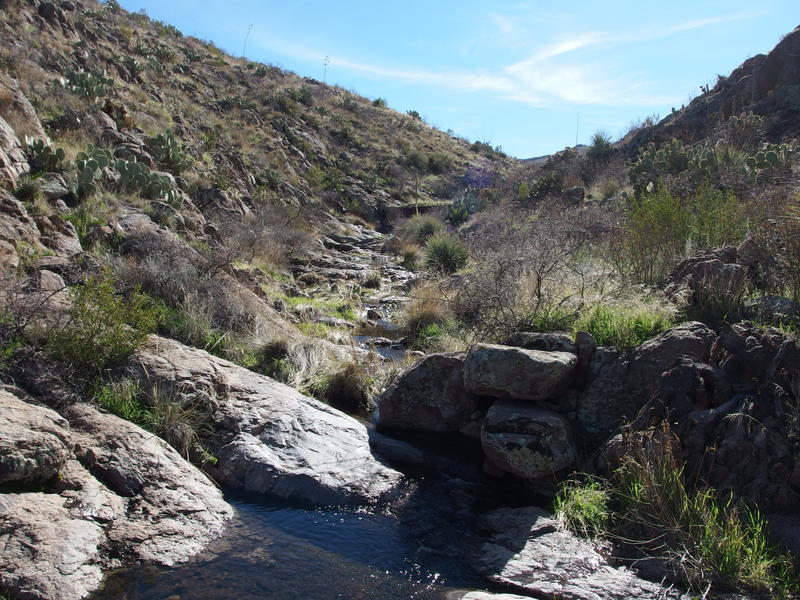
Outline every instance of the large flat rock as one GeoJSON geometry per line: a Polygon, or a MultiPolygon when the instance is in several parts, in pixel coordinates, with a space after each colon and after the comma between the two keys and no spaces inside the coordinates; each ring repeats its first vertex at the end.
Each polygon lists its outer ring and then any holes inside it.
{"type": "Polygon", "coordinates": [[[482,519],[483,528],[488,532],[488,541],[480,548],[477,564],[479,570],[493,582],[509,586],[521,593],[542,599],[563,600],[612,600],[673,599],[689,600],[689,596],[670,588],[639,578],[631,571],[611,566],[590,544],[559,528],[558,523],[548,514],[539,508],[530,507],[514,509],[500,509],[487,514],[482,519]]]}
{"type": "Polygon", "coordinates": [[[0,589],[21,600],[77,600],[98,586],[106,569],[142,562],[172,566],[193,556],[220,534],[233,512],[214,483],[161,439],[131,423],[86,404],[76,404],[64,410],[64,419],[52,410],[33,403],[30,398],[14,387],[0,390],[0,433],[3,437],[0,452],[15,478],[6,480],[24,493],[0,493],[0,589]],[[34,453],[30,446],[36,443],[43,445],[34,453]],[[7,446],[13,439],[19,444],[16,448],[7,446]]]}
{"type": "Polygon", "coordinates": [[[393,490],[401,481],[403,475],[377,461],[371,453],[366,427],[351,417],[323,403],[308,397],[285,385],[197,349],[187,347],[175,341],[153,336],[133,359],[132,366],[144,385],[160,387],[166,393],[175,392],[205,403],[211,411],[214,430],[208,441],[214,446],[218,463],[212,474],[221,483],[246,490],[322,504],[374,503],[393,490]]]}

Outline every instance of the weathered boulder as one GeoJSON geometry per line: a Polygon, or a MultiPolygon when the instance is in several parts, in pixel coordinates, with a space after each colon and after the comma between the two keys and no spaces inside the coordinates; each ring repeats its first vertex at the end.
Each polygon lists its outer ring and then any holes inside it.
{"type": "Polygon", "coordinates": [[[631,571],[611,566],[590,544],[561,529],[556,520],[539,508],[498,509],[482,517],[482,526],[486,530],[488,541],[481,546],[477,556],[477,568],[491,581],[539,598],[557,600],[640,600],[644,598],[679,599],[690,598],[676,590],[639,578],[631,571]]]}
{"type": "Polygon", "coordinates": [[[539,479],[571,465],[576,458],[570,435],[569,425],[564,417],[552,411],[539,409],[524,401],[506,400],[499,400],[492,405],[488,412],[481,431],[481,443],[487,457],[493,465],[503,471],[524,479],[539,479]]]}
{"type": "Polygon", "coordinates": [[[34,109],[16,81],[5,73],[0,72],[0,93],[3,97],[3,102],[0,102],[0,118],[4,119],[14,131],[16,136],[23,141],[26,135],[32,138],[46,139],[46,134],[34,109]]]}
{"type": "Polygon", "coordinates": [[[215,485],[162,440],[131,423],[78,402],[65,410],[66,420],[51,410],[27,401],[31,399],[14,387],[0,389],[0,457],[6,482],[22,485],[32,481],[40,492],[0,494],[0,589],[7,590],[14,598],[40,600],[78,600],[98,586],[104,570],[138,562],[172,565],[197,553],[220,533],[233,512],[215,485]]]}
{"type": "Polygon", "coordinates": [[[740,300],[748,289],[750,281],[750,270],[745,266],[738,264],[737,248],[727,247],[700,256],[687,259],[680,263],[671,274],[664,291],[665,295],[683,307],[692,305],[701,307],[718,305],[723,302],[734,304],[740,300]]]}
{"type": "Polygon", "coordinates": [[[100,524],[72,514],[63,497],[53,494],[25,493],[21,494],[0,494],[0,546],[3,550],[0,556],[0,586],[12,593],[15,598],[51,600],[76,600],[85,596],[99,585],[102,578],[102,553],[100,548],[106,537],[100,524]]]}
{"type": "Polygon", "coordinates": [[[464,356],[459,354],[448,355],[437,354],[426,357],[416,363],[399,376],[378,398],[379,426],[430,431],[456,431],[468,423],[473,412],[477,407],[477,398],[464,389],[462,374],[464,356]]]}
{"type": "Polygon", "coordinates": [[[285,385],[197,349],[189,348],[175,341],[153,336],[132,360],[131,366],[146,387],[155,386],[167,393],[187,395],[209,408],[214,431],[207,441],[214,450],[219,462],[212,472],[218,482],[247,490],[324,504],[359,503],[376,502],[400,484],[401,474],[381,464],[371,455],[366,428],[354,419],[285,385]]]}
{"type": "Polygon", "coordinates": [[[0,484],[11,482],[23,483],[42,482],[54,477],[65,463],[69,455],[69,438],[67,421],[53,410],[26,402],[8,390],[0,388],[0,484]]]}
{"type": "Polygon", "coordinates": [[[463,375],[465,388],[471,393],[502,398],[511,398],[529,400],[545,400],[553,397],[565,387],[577,364],[577,358],[575,354],[564,352],[548,352],[488,344],[477,344],[470,349],[465,360],[463,375]]]}
{"type": "Polygon", "coordinates": [[[602,442],[625,422],[633,419],[642,407],[657,392],[661,374],[667,370],[682,356],[704,363],[708,358],[711,345],[715,338],[714,331],[699,322],[687,322],[657,336],[627,354],[608,349],[600,348],[594,351],[589,366],[590,383],[579,395],[576,414],[576,427],[582,436],[593,442],[602,442]]]}
{"type": "Polygon", "coordinates": [[[24,154],[19,140],[12,129],[4,119],[0,116],[0,182],[14,183],[19,176],[28,171],[29,167],[27,160],[24,154]]]}

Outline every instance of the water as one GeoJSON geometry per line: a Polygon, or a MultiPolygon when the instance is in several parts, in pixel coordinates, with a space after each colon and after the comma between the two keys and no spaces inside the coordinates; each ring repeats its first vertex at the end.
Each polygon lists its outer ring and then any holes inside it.
{"type": "Polygon", "coordinates": [[[473,516],[463,503],[471,501],[468,495],[461,494],[461,510],[451,503],[458,503],[459,494],[439,485],[422,485],[395,513],[367,508],[313,508],[229,493],[228,499],[239,513],[225,534],[197,559],[175,568],[139,567],[116,572],[108,577],[103,590],[93,595],[91,600],[216,600],[227,599],[250,600],[269,598],[279,600],[379,600],[444,600],[453,589],[484,588],[483,580],[472,571],[467,556],[459,556],[458,546],[464,543],[473,516]]]}

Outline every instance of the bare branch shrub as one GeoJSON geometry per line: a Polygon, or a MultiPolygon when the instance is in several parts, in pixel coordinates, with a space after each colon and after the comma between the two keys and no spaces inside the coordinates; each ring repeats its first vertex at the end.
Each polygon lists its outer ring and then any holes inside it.
{"type": "Polygon", "coordinates": [[[483,339],[498,339],[518,329],[567,329],[576,317],[588,294],[601,292],[608,273],[594,257],[592,243],[606,228],[599,213],[568,209],[555,205],[543,205],[536,214],[509,214],[498,210],[488,214],[480,224],[471,230],[468,241],[475,266],[471,271],[448,282],[446,292],[452,303],[456,316],[483,339]]]}

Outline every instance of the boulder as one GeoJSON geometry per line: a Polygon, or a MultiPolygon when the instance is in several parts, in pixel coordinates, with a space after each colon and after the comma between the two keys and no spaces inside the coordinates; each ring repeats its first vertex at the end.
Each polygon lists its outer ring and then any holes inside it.
{"type": "Polygon", "coordinates": [[[470,349],[464,364],[464,387],[471,393],[502,398],[512,398],[536,401],[550,399],[566,388],[577,364],[577,358],[575,354],[564,352],[548,352],[488,344],[477,344],[470,349]]]}
{"type": "Polygon", "coordinates": [[[3,550],[0,559],[0,586],[12,593],[14,598],[50,600],[76,600],[85,596],[99,585],[102,578],[102,554],[100,548],[105,539],[101,524],[72,514],[63,497],[53,494],[26,493],[22,494],[0,494],[0,546],[3,550]]]}
{"type": "Polygon", "coordinates": [[[556,520],[538,507],[507,508],[494,511],[482,517],[481,524],[487,535],[487,541],[481,546],[477,561],[477,568],[491,581],[536,598],[558,600],[568,598],[572,600],[640,600],[644,598],[675,599],[687,600],[691,597],[669,587],[642,579],[628,569],[612,567],[588,542],[579,539],[561,528],[556,520]]]}
{"type": "Polygon", "coordinates": [[[492,405],[488,412],[481,431],[481,443],[487,457],[496,468],[523,479],[539,479],[574,464],[575,454],[571,439],[569,426],[565,418],[555,412],[539,409],[524,401],[508,400],[499,400],[492,405]]]}
{"type": "Polygon", "coordinates": [[[79,402],[64,410],[66,419],[49,409],[35,404],[17,388],[0,389],[0,465],[6,482],[20,487],[33,482],[36,492],[0,493],[0,589],[14,597],[38,600],[78,600],[100,585],[104,570],[139,562],[172,565],[193,556],[219,535],[233,512],[216,486],[161,439],[131,423],[79,402]]]}
{"type": "Polygon", "coordinates": [[[46,134],[32,105],[22,91],[17,81],[12,78],[5,73],[0,72],[0,94],[3,98],[3,102],[0,102],[0,118],[4,119],[14,131],[16,136],[22,141],[27,136],[32,138],[47,139],[46,134]]]}
{"type": "Polygon", "coordinates": [[[463,384],[462,373],[464,358],[463,354],[435,354],[426,357],[416,363],[399,376],[378,398],[378,424],[387,427],[431,431],[456,431],[470,422],[472,412],[477,408],[478,398],[466,391],[463,384]]]}
{"type": "Polygon", "coordinates": [[[152,336],[131,361],[131,368],[146,388],[156,386],[165,395],[176,394],[204,405],[210,413],[214,431],[206,439],[218,459],[218,464],[210,471],[218,482],[241,489],[322,504],[374,503],[395,489],[401,481],[402,475],[378,462],[371,454],[366,428],[353,418],[283,384],[200,350],[187,347],[173,340],[152,336]]]}
{"type": "Polygon", "coordinates": [[[12,482],[22,484],[47,481],[55,476],[65,463],[69,455],[69,437],[67,421],[54,411],[25,401],[7,389],[0,388],[0,484],[12,482]]]}

